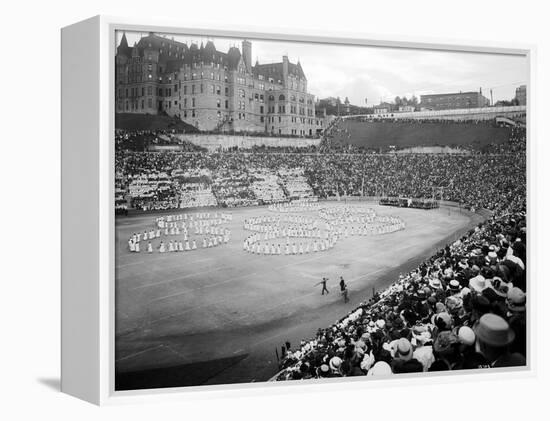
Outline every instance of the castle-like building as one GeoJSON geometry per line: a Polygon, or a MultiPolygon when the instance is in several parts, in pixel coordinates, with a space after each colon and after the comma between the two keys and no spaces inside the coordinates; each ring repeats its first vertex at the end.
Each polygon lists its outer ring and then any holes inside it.
{"type": "Polygon", "coordinates": [[[242,52],[236,47],[231,47],[226,54],[217,50],[211,40],[204,45],[188,44],[150,33],[132,47],[128,45],[126,34],[122,36],[116,55],[116,72],[115,83],[116,113],[164,114],[177,117],[203,131],[268,133],[278,135],[316,136],[324,129],[325,120],[322,116],[316,117],[314,96],[307,91],[307,79],[299,62],[293,65],[286,56],[281,57],[283,62],[251,65],[252,43],[246,40],[242,41],[242,52]]]}

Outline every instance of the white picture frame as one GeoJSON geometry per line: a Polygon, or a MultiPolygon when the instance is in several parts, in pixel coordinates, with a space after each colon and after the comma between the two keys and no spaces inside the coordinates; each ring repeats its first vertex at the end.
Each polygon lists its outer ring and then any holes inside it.
{"type": "MultiPolygon", "coordinates": [[[[338,44],[523,55],[529,60],[528,105],[527,123],[529,128],[535,92],[533,73],[534,45],[501,45],[481,42],[464,44],[453,40],[403,39],[340,33],[323,34],[297,30],[287,34],[274,29],[235,27],[214,28],[192,23],[151,20],[146,23],[127,18],[97,16],[62,29],[62,320],[62,366],[61,389],[66,393],[98,405],[148,401],[252,395],[266,393],[280,394],[341,388],[391,386],[393,382],[405,383],[412,387],[416,384],[476,381],[480,379],[508,379],[535,375],[536,361],[534,339],[531,334],[534,330],[535,300],[530,300],[528,311],[528,366],[515,369],[495,369],[445,374],[402,375],[395,379],[373,381],[362,378],[330,379],[317,381],[206,386],[118,392],[114,389],[114,216],[113,208],[114,170],[114,80],[115,31],[119,30],[233,37],[338,44]]],[[[528,222],[532,211],[530,144],[534,141],[528,130],[527,149],[528,177],[528,222]]],[[[537,284],[528,275],[529,295],[536,296],[537,284]]],[[[532,237],[528,235],[528,248],[531,253],[532,237]]]]}

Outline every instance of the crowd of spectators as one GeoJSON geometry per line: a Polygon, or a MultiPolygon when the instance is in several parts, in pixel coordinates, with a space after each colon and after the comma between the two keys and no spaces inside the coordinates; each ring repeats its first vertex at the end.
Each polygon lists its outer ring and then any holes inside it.
{"type": "MultiPolygon", "coordinates": [[[[390,118],[377,118],[375,114],[371,117],[352,117],[347,119],[357,121],[366,122],[389,123],[393,123],[397,122],[410,125],[425,124],[450,124],[483,125],[488,125],[495,126],[496,122],[495,119],[475,119],[468,116],[451,118],[402,118],[398,117],[390,118]]],[[[397,111],[392,114],[399,114],[397,111]]]]}
{"type": "Polygon", "coordinates": [[[332,326],[319,330],[314,338],[302,341],[298,349],[291,349],[289,342],[283,349],[282,370],[275,379],[282,380],[358,376],[388,376],[394,374],[499,367],[522,366],[526,364],[526,292],[526,227],[525,212],[512,205],[506,213],[491,218],[454,243],[441,250],[413,271],[403,276],[381,293],[364,302],[332,326]]]}
{"type": "Polygon", "coordinates": [[[434,209],[439,208],[439,202],[435,200],[431,199],[417,199],[394,197],[383,197],[379,200],[379,204],[385,206],[389,206],[404,207],[424,209],[434,209]]]}
{"type": "Polygon", "coordinates": [[[168,129],[142,130],[123,130],[119,129],[115,131],[115,149],[117,152],[122,151],[146,151],[152,146],[163,146],[167,145],[176,146],[180,152],[204,152],[205,149],[181,138],[176,136],[177,134],[184,133],[180,130],[168,129]]]}
{"type": "MultiPolygon", "coordinates": [[[[180,207],[183,192],[189,193],[184,203],[193,203],[193,192],[210,192],[220,206],[249,206],[301,197],[372,196],[418,200],[431,199],[454,201],[474,210],[483,208],[492,211],[492,217],[458,240],[441,250],[410,273],[402,276],[387,289],[364,302],[332,326],[320,329],[314,338],[303,341],[297,349],[286,346],[278,380],[367,375],[372,376],[417,372],[515,366],[524,365],[526,360],[526,166],[525,129],[513,128],[508,143],[491,146],[481,153],[461,154],[376,154],[354,149],[350,146],[332,145],[328,135],[316,150],[232,152],[167,152],[151,153],[120,151],[116,153],[117,196],[121,200],[125,188],[133,207],[180,207]],[[200,187],[192,189],[183,174],[200,176],[200,187]]],[[[328,132],[338,131],[338,119],[328,132]]]]}
{"type": "Polygon", "coordinates": [[[380,154],[358,153],[229,153],[213,152],[189,153],[169,152],[147,153],[125,151],[116,154],[116,171],[129,189],[133,184],[135,192],[142,188],[148,188],[149,198],[158,196],[158,200],[178,205],[177,196],[182,184],[177,172],[201,171],[204,175],[204,184],[212,190],[220,206],[244,206],[279,200],[281,196],[275,184],[279,185],[286,199],[315,196],[322,198],[349,196],[371,196],[404,197],[416,199],[429,198],[459,202],[464,206],[475,209],[484,208],[498,212],[506,205],[515,202],[523,203],[526,195],[526,174],[525,129],[513,129],[507,151],[503,146],[498,153],[474,154],[380,154]],[[263,180],[268,184],[253,184],[263,180]]]}
{"type": "MultiPolygon", "coordinates": [[[[440,144],[404,144],[398,140],[396,144],[389,140],[383,145],[358,142],[358,140],[371,136],[369,131],[361,131],[369,125],[378,124],[391,124],[400,128],[399,133],[415,126],[426,126],[433,125],[446,126],[453,125],[497,127],[503,127],[502,123],[497,123],[495,119],[489,120],[456,120],[434,119],[368,119],[359,118],[337,119],[327,129],[321,143],[318,148],[323,153],[327,152],[348,153],[354,154],[361,153],[369,153],[394,152],[398,150],[407,150],[411,148],[427,148],[436,146],[442,148],[449,147],[462,154],[485,154],[490,153],[495,154],[525,151],[525,125],[519,122],[517,126],[508,127],[509,134],[507,143],[493,139],[483,140],[483,136],[471,142],[463,142],[457,139],[455,144],[450,144],[448,139],[442,139],[440,144]]],[[[522,119],[514,116],[515,121],[522,119]]]]}

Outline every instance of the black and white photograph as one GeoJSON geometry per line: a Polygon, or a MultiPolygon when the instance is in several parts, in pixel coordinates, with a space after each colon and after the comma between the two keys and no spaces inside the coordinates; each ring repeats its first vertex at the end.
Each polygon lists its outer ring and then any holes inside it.
{"type": "Polygon", "coordinates": [[[269,382],[329,382],[336,378],[364,377],[365,381],[388,378],[527,369],[530,364],[527,196],[527,157],[529,58],[525,54],[312,42],[250,37],[237,37],[117,30],[114,39],[114,189],[114,391],[269,382]]]}

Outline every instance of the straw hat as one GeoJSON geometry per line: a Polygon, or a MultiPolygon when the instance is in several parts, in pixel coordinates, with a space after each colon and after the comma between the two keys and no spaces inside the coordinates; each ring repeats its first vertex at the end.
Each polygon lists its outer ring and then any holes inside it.
{"type": "Polygon", "coordinates": [[[497,347],[502,347],[508,345],[513,342],[515,338],[515,334],[506,321],[501,317],[491,313],[487,313],[482,316],[477,324],[474,328],[474,331],[479,341],[486,344],[497,347]]]}

